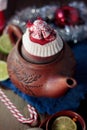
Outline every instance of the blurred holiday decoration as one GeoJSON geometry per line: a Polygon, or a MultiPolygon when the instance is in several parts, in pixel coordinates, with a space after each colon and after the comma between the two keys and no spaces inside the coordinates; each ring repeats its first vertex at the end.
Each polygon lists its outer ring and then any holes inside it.
{"type": "Polygon", "coordinates": [[[74,25],[79,24],[80,20],[79,16],[79,12],[76,8],[69,6],[64,6],[62,7],[61,7],[56,10],[55,17],[55,23],[60,27],[65,27],[66,25],[71,26],[76,26],[74,25]]]}
{"type": "Polygon", "coordinates": [[[5,25],[5,17],[3,11],[0,11],[0,34],[1,34],[5,25]]]}
{"type": "Polygon", "coordinates": [[[4,28],[5,24],[5,18],[3,10],[6,10],[7,6],[7,0],[0,0],[0,34],[1,34],[4,28]]]}
{"type": "Polygon", "coordinates": [[[83,2],[77,2],[75,1],[70,3],[66,6],[61,7],[58,5],[47,5],[40,8],[35,7],[37,6],[29,7],[28,7],[20,11],[17,11],[15,15],[8,21],[8,25],[10,23],[12,23],[19,26],[22,30],[24,33],[25,31],[27,19],[28,20],[30,19],[32,21],[36,19],[39,15],[41,17],[48,22],[49,22],[50,25],[57,29],[59,33],[65,41],[72,41],[73,43],[77,43],[77,42],[82,40],[86,38],[87,38],[87,7],[85,3],[83,2]],[[84,32],[84,36],[83,34],[84,32]]]}
{"type": "Polygon", "coordinates": [[[7,8],[7,4],[8,0],[0,0],[0,11],[5,10],[7,8]]]}

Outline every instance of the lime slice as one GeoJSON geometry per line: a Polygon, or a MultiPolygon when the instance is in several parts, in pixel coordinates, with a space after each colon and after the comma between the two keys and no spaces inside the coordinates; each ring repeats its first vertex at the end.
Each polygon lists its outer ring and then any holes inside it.
{"type": "Polygon", "coordinates": [[[8,72],[7,69],[7,63],[4,61],[0,60],[0,81],[3,81],[9,78],[8,72]]]}
{"type": "Polygon", "coordinates": [[[12,45],[8,34],[2,34],[4,35],[0,36],[0,50],[2,53],[9,54],[10,50],[11,52],[12,46],[12,45]]]}
{"type": "Polygon", "coordinates": [[[75,122],[69,117],[65,116],[59,116],[61,117],[56,118],[54,122],[53,121],[52,130],[77,130],[77,126],[75,122]]]}

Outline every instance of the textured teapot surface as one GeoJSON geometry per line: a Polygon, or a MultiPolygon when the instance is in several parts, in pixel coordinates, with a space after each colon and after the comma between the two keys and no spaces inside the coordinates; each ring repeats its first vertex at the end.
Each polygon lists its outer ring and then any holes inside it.
{"type": "Polygon", "coordinates": [[[65,94],[69,88],[74,88],[72,87],[76,86],[76,82],[72,77],[74,74],[76,62],[74,58],[74,56],[69,46],[65,43],[64,43],[55,30],[51,29],[43,20],[36,20],[33,25],[29,24],[28,23],[29,29],[28,31],[28,28],[26,32],[23,36],[22,39],[20,38],[14,47],[9,55],[7,60],[8,66],[8,70],[10,78],[15,85],[23,92],[27,94],[32,96],[43,97],[59,97],[65,94]],[[40,21],[40,29],[37,25],[39,24],[40,21]],[[30,35],[25,35],[28,33],[30,35]],[[38,33],[38,28],[39,28],[39,32],[38,33]],[[43,29],[44,26],[44,31],[43,29]],[[36,44],[35,42],[36,40],[36,44]]]}

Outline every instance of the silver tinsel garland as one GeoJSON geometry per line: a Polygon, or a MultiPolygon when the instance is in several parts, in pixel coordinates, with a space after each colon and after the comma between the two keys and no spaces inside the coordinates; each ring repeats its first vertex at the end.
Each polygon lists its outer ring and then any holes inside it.
{"type": "Polygon", "coordinates": [[[57,5],[46,5],[42,7],[38,8],[36,6],[28,7],[20,11],[17,11],[13,17],[8,21],[8,24],[12,23],[13,24],[14,24],[18,26],[22,29],[23,32],[25,32],[26,26],[25,26],[27,21],[29,20],[33,21],[34,20],[39,16],[43,18],[45,20],[49,19],[47,20],[49,20],[49,24],[55,28],[56,28],[59,33],[65,41],[72,41],[74,44],[77,43],[77,42],[87,38],[87,8],[86,4],[82,1],[83,2],[77,2],[75,1],[68,4],[69,5],[78,9],[80,13],[80,17],[84,20],[84,24],[80,25],[71,26],[67,26],[67,25],[63,28],[61,28],[54,24],[53,19],[54,19],[54,15],[56,10],[57,9],[61,6],[57,5]]]}

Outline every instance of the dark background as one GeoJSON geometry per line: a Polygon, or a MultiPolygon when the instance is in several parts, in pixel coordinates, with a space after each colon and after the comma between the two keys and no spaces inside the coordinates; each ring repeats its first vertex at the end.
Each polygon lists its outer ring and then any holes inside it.
{"type": "MultiPolygon", "coordinates": [[[[14,15],[12,14],[16,11],[14,10],[20,10],[26,7],[35,5],[36,6],[38,7],[43,6],[49,4],[47,5],[52,4],[56,4],[65,5],[70,2],[75,1],[79,1],[77,2],[81,1],[82,1],[82,0],[8,0],[8,4],[7,9],[5,12],[7,18],[8,18],[12,15],[14,15]]],[[[85,2],[87,5],[87,0],[83,0],[85,2]]]]}

